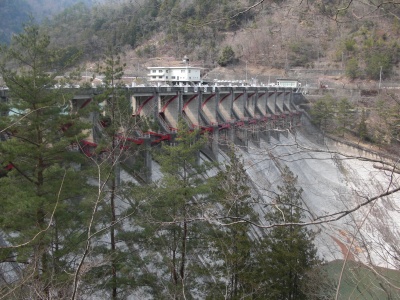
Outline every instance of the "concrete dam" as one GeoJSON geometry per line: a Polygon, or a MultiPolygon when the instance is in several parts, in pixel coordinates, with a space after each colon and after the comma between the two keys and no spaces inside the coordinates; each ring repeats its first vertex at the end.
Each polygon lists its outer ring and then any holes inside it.
{"type": "MultiPolygon", "coordinates": [[[[400,188],[400,175],[392,172],[384,171],[375,166],[380,163],[384,163],[385,159],[374,153],[333,141],[323,135],[311,125],[307,116],[298,106],[307,101],[298,89],[262,87],[189,87],[185,88],[161,87],[156,89],[134,93],[131,98],[133,116],[143,118],[151,116],[155,120],[159,120],[165,133],[173,134],[177,126],[178,119],[182,118],[192,127],[207,131],[211,138],[203,158],[223,161],[226,157],[223,147],[227,140],[234,144],[238,157],[244,161],[246,172],[252,183],[252,189],[267,202],[272,200],[281,182],[282,169],[285,165],[297,176],[299,185],[303,188],[302,200],[307,211],[309,226],[317,232],[316,242],[320,256],[329,261],[339,259],[349,259],[367,264],[398,268],[394,255],[396,242],[400,239],[400,193],[396,192],[380,197],[388,191],[395,191],[400,188]],[[376,197],[376,201],[366,204],[376,197]]],[[[157,180],[161,174],[156,162],[152,162],[152,179],[157,180]]],[[[259,214],[263,213],[264,207],[258,206],[259,214]]]]}
{"type": "MultiPolygon", "coordinates": [[[[399,268],[395,253],[396,245],[400,237],[400,175],[376,167],[378,164],[384,164],[386,160],[377,154],[330,140],[312,126],[307,116],[298,106],[307,101],[298,89],[289,88],[253,87],[147,87],[130,89],[129,99],[132,110],[132,117],[140,119],[151,118],[160,124],[160,132],[152,132],[135,137],[137,143],[142,143],[143,139],[150,145],[173,141],[179,118],[184,119],[190,128],[199,128],[210,136],[209,143],[201,155],[203,160],[225,161],[224,145],[228,142],[234,144],[236,153],[243,161],[254,192],[268,202],[273,198],[281,182],[282,169],[285,165],[297,176],[299,186],[303,188],[302,199],[307,211],[307,222],[317,233],[316,242],[320,256],[329,261],[340,259],[348,259],[361,262],[372,266],[383,266],[391,268],[399,268]]],[[[162,175],[156,162],[147,157],[150,171],[148,180],[158,180],[162,175]]],[[[257,209],[261,216],[265,211],[261,204],[257,209]]]]}
{"type": "MultiPolygon", "coordinates": [[[[329,261],[339,259],[348,259],[365,263],[372,266],[381,266],[398,269],[400,265],[396,257],[397,245],[400,238],[400,175],[375,166],[385,163],[385,159],[376,154],[330,140],[312,127],[306,115],[298,106],[306,100],[298,89],[275,87],[229,87],[189,86],[187,87],[138,87],[126,89],[126,98],[130,105],[132,117],[138,120],[150,119],[158,124],[158,131],[149,131],[133,130],[129,139],[133,144],[155,146],[161,143],[173,143],[179,119],[183,119],[190,128],[199,128],[201,133],[208,133],[209,141],[199,159],[224,161],[226,157],[224,146],[228,143],[235,145],[236,154],[243,160],[247,175],[252,183],[252,189],[267,202],[272,200],[281,182],[281,170],[285,165],[297,176],[299,186],[303,188],[302,199],[307,211],[307,224],[317,232],[316,242],[320,256],[329,261]]],[[[145,181],[155,181],[162,176],[157,163],[151,159],[151,154],[145,150],[143,155],[147,171],[145,181]]],[[[75,108],[84,107],[100,91],[94,90],[76,91],[73,101],[75,108]]],[[[100,137],[97,121],[93,126],[91,138],[81,144],[82,151],[90,156],[100,137]]],[[[133,180],[129,174],[121,172],[121,181],[133,180]]],[[[261,216],[265,207],[261,205],[257,208],[261,216]]]]}

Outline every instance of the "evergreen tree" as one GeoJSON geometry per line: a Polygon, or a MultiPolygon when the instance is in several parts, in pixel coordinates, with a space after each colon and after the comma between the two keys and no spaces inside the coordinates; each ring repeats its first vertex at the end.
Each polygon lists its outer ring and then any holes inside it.
{"type": "Polygon", "coordinates": [[[221,54],[219,58],[218,59],[218,64],[223,67],[224,67],[235,62],[236,61],[235,54],[231,46],[225,46],[223,49],[221,54]]]}
{"type": "Polygon", "coordinates": [[[368,132],[366,120],[366,113],[363,109],[360,122],[358,126],[358,134],[361,140],[368,140],[368,132]]]}
{"type": "Polygon", "coordinates": [[[125,193],[127,186],[120,182],[121,163],[137,150],[134,144],[127,141],[133,130],[133,120],[131,116],[131,109],[122,80],[124,68],[116,49],[110,48],[104,60],[104,64],[98,68],[99,73],[104,75],[104,91],[94,99],[98,104],[99,122],[97,122],[97,133],[95,137],[97,144],[96,154],[98,159],[93,161],[97,167],[98,173],[94,176],[98,178],[100,186],[99,203],[95,218],[97,225],[102,227],[105,234],[99,234],[92,242],[94,251],[90,255],[95,259],[104,258],[103,263],[89,271],[85,277],[86,283],[97,289],[108,289],[111,299],[124,298],[124,293],[131,287],[136,285],[132,272],[123,271],[128,266],[132,266],[131,262],[137,259],[135,255],[127,253],[127,248],[117,247],[123,242],[129,243],[125,238],[134,238],[124,228],[124,223],[120,220],[126,213],[126,209],[120,204],[130,196],[125,193]]]}
{"type": "Polygon", "coordinates": [[[267,222],[277,225],[267,232],[265,237],[259,247],[259,253],[257,259],[259,268],[256,279],[260,290],[257,299],[307,299],[307,296],[303,293],[302,287],[307,279],[306,274],[315,266],[320,264],[316,254],[316,249],[313,243],[313,233],[305,227],[294,225],[292,223],[299,223],[304,217],[304,212],[302,208],[301,197],[302,189],[296,188],[297,179],[289,169],[285,167],[282,177],[284,186],[278,187],[279,192],[270,210],[266,215],[267,222]]]}
{"type": "Polygon", "coordinates": [[[338,104],[337,111],[337,120],[339,124],[339,126],[338,130],[341,135],[344,136],[345,130],[352,124],[353,120],[353,112],[352,114],[353,105],[349,102],[347,98],[342,98],[338,104]]]}
{"type": "Polygon", "coordinates": [[[368,78],[376,80],[380,80],[381,78],[385,78],[389,76],[392,72],[393,65],[392,60],[392,55],[391,50],[387,50],[382,47],[379,49],[366,51],[365,56],[365,64],[366,62],[365,72],[368,78]]]}
{"type": "MultiPolygon", "coordinates": [[[[105,78],[104,82],[106,89],[102,97],[104,97],[104,105],[102,113],[109,117],[110,123],[104,126],[104,135],[102,138],[102,144],[106,143],[108,150],[105,167],[106,181],[108,181],[109,191],[106,196],[109,200],[110,247],[110,251],[111,277],[110,284],[112,292],[112,299],[117,299],[117,290],[118,286],[117,277],[118,268],[117,261],[117,244],[116,240],[117,214],[116,207],[117,195],[117,191],[119,183],[118,177],[120,171],[119,167],[121,152],[118,144],[118,135],[122,129],[121,118],[125,119],[127,111],[123,104],[125,98],[118,93],[121,86],[121,81],[123,74],[123,66],[120,62],[120,58],[116,52],[111,48],[105,61],[105,67],[103,71],[105,78]]],[[[125,120],[130,120],[129,115],[125,120]]]]}
{"type": "MultiPolygon", "coordinates": [[[[375,103],[375,107],[378,117],[379,115],[379,120],[377,128],[375,128],[374,141],[390,144],[393,142],[400,142],[400,100],[398,96],[394,93],[381,93],[379,100],[375,103]]],[[[363,112],[363,122],[366,123],[366,114],[367,113],[363,112]]],[[[365,123],[364,125],[365,129],[365,133],[367,131],[365,123]]]]}
{"type": "Polygon", "coordinates": [[[204,274],[214,279],[207,284],[207,294],[209,299],[242,299],[251,296],[254,292],[253,277],[255,277],[254,258],[254,251],[259,241],[252,241],[250,237],[251,224],[247,222],[240,222],[244,219],[257,220],[254,211],[254,204],[256,200],[252,197],[247,176],[241,161],[232,151],[229,158],[224,168],[217,174],[216,187],[213,191],[217,201],[222,207],[221,215],[226,216],[226,222],[230,224],[221,228],[214,229],[211,243],[209,256],[211,259],[211,263],[205,267],[210,271],[204,274]]]}
{"type": "Polygon", "coordinates": [[[199,131],[190,131],[186,124],[181,119],[178,125],[178,131],[175,145],[162,145],[158,152],[154,154],[155,159],[160,165],[163,178],[147,189],[152,195],[146,202],[142,203],[141,208],[143,220],[136,226],[143,228],[143,240],[146,256],[145,260],[152,262],[147,269],[153,278],[158,278],[154,284],[159,287],[157,297],[164,299],[183,299],[190,298],[191,292],[195,292],[196,286],[196,276],[192,271],[202,263],[198,261],[199,253],[207,249],[205,234],[208,223],[196,220],[201,219],[211,204],[209,200],[211,190],[209,181],[213,179],[207,179],[206,173],[210,166],[206,163],[199,163],[199,152],[206,139],[199,137],[199,131]]]}
{"type": "Polygon", "coordinates": [[[358,61],[357,59],[353,57],[348,60],[346,64],[346,75],[352,80],[353,80],[359,77],[361,73],[358,63],[358,61]]]}
{"type": "Polygon", "coordinates": [[[14,271],[10,276],[10,290],[4,289],[0,292],[7,298],[30,299],[42,299],[67,297],[69,291],[67,287],[71,278],[67,274],[74,269],[74,256],[80,251],[83,229],[82,225],[87,208],[84,196],[88,189],[85,178],[85,172],[76,170],[85,157],[70,146],[77,143],[85,136],[81,133],[87,126],[81,122],[79,113],[68,114],[73,110],[69,100],[73,95],[64,94],[64,90],[54,88],[56,73],[50,73],[63,55],[62,50],[50,48],[50,40],[35,24],[31,23],[24,27],[24,32],[14,37],[10,46],[1,48],[0,72],[10,91],[11,100],[5,108],[9,113],[0,119],[0,132],[7,132],[11,138],[0,143],[0,163],[12,164],[12,170],[4,177],[0,178],[0,199],[2,214],[0,218],[0,225],[10,248],[1,248],[0,253],[0,264],[12,264],[14,271]]]}
{"type": "Polygon", "coordinates": [[[321,129],[324,130],[329,130],[328,124],[332,121],[334,113],[334,104],[332,96],[329,94],[318,100],[317,101],[312,107],[310,113],[312,118],[312,122],[321,129]]]}

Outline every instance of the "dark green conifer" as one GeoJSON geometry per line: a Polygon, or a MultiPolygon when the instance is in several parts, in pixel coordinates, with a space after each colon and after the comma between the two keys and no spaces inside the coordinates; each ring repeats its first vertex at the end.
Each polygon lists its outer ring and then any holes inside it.
{"type": "Polygon", "coordinates": [[[49,38],[32,22],[24,27],[24,32],[14,37],[10,46],[1,48],[0,72],[10,92],[10,101],[6,104],[7,116],[1,117],[0,132],[8,134],[11,138],[0,143],[0,161],[2,165],[13,165],[12,171],[0,179],[0,199],[1,211],[0,226],[8,247],[0,249],[0,264],[6,264],[11,262],[14,268],[9,277],[10,289],[4,289],[0,292],[7,298],[27,299],[32,298],[66,297],[70,291],[67,287],[72,278],[68,275],[74,268],[74,256],[79,252],[84,230],[82,223],[87,208],[84,196],[87,191],[85,172],[78,170],[85,157],[77,151],[73,150],[83,137],[82,130],[88,127],[81,122],[78,112],[71,113],[73,109],[70,100],[72,96],[63,89],[55,88],[56,78],[55,67],[59,72],[66,62],[60,63],[61,50],[51,48],[49,38]]]}
{"type": "Polygon", "coordinates": [[[283,185],[278,187],[279,191],[266,217],[269,223],[275,225],[272,229],[267,231],[264,239],[259,246],[259,252],[257,257],[258,263],[258,270],[256,279],[258,284],[259,291],[257,299],[283,299],[296,300],[307,299],[307,295],[302,290],[303,285],[307,282],[307,273],[314,267],[321,263],[317,257],[315,245],[313,243],[314,237],[313,232],[303,226],[295,225],[303,221],[305,215],[301,199],[302,189],[297,187],[297,179],[289,169],[285,167],[282,177],[283,181],[283,185]]]}
{"type": "Polygon", "coordinates": [[[213,192],[215,199],[221,206],[221,213],[225,226],[214,228],[210,235],[210,245],[208,254],[211,263],[205,267],[208,269],[208,275],[212,274],[207,285],[207,297],[210,299],[241,299],[252,296],[255,291],[254,288],[253,279],[256,275],[254,265],[254,251],[258,243],[257,239],[251,231],[253,229],[250,223],[243,220],[249,220],[254,221],[257,219],[254,212],[254,204],[257,202],[251,194],[250,183],[240,158],[236,157],[233,151],[232,151],[223,169],[218,173],[215,188],[213,192]],[[249,237],[253,235],[253,240],[249,237]]]}
{"type": "Polygon", "coordinates": [[[173,145],[162,145],[154,155],[155,159],[160,165],[163,176],[159,181],[147,188],[147,199],[140,204],[141,215],[141,222],[136,217],[135,223],[142,228],[143,244],[146,249],[145,259],[152,264],[147,269],[152,277],[158,279],[152,283],[153,287],[159,286],[155,291],[160,298],[177,299],[191,298],[191,292],[195,291],[197,274],[193,271],[198,268],[201,263],[198,259],[201,252],[207,248],[205,233],[209,224],[203,220],[208,210],[212,205],[210,198],[211,190],[207,170],[211,167],[206,162],[200,162],[200,150],[204,145],[205,139],[200,136],[197,130],[191,131],[183,120],[179,120],[177,136],[173,145]]]}

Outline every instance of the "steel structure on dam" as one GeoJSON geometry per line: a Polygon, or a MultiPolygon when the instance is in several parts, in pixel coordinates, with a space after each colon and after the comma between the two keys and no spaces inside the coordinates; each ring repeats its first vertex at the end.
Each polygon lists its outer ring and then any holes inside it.
{"type": "MultiPolygon", "coordinates": [[[[181,118],[185,120],[190,128],[199,128],[213,133],[229,129],[247,129],[253,132],[257,130],[264,131],[279,131],[290,129],[299,124],[301,113],[294,101],[296,96],[301,95],[297,90],[292,88],[266,87],[243,87],[177,86],[173,87],[137,87],[125,88],[127,97],[131,104],[133,117],[140,119],[151,119],[157,122],[164,133],[174,133],[178,126],[178,120],[181,118]]],[[[102,89],[74,89],[73,103],[76,109],[83,108],[98,94],[102,93],[102,89]]],[[[7,101],[8,95],[8,90],[0,90],[0,101],[7,101]]]]}
{"type": "MultiPolygon", "coordinates": [[[[190,129],[200,129],[200,134],[208,133],[208,143],[201,151],[211,159],[217,159],[219,150],[232,144],[238,145],[247,149],[249,141],[258,146],[262,138],[268,142],[271,136],[279,140],[280,134],[286,134],[300,124],[301,112],[297,104],[304,98],[297,88],[267,87],[181,86],[167,86],[163,87],[139,87],[127,88],[127,99],[131,103],[132,117],[136,119],[135,125],[145,123],[158,125],[159,130],[143,132],[139,130],[129,130],[135,134],[129,137],[129,141],[139,145],[156,145],[162,142],[174,143],[179,120],[184,120],[190,129]]],[[[145,173],[144,180],[151,181],[152,163],[150,151],[142,150],[145,173]]],[[[98,139],[94,138],[94,143],[89,142],[81,148],[89,153],[91,147],[95,146],[98,139]]],[[[73,98],[83,106],[89,97],[80,95],[73,98]]]]}
{"type": "MultiPolygon", "coordinates": [[[[185,120],[190,128],[199,128],[213,135],[216,142],[221,134],[225,140],[230,135],[236,142],[237,138],[246,144],[249,139],[257,141],[263,132],[266,139],[272,134],[293,128],[299,124],[301,113],[294,101],[298,89],[267,87],[201,87],[191,86],[189,87],[153,87],[131,88],[132,115],[139,119],[151,119],[158,122],[164,133],[174,133],[178,126],[178,120],[181,118],[185,120]]],[[[275,134],[278,139],[280,136],[275,134]]]]}
{"type": "MultiPolygon", "coordinates": [[[[136,119],[137,128],[130,128],[128,136],[124,136],[125,140],[133,144],[146,146],[142,151],[144,164],[146,171],[145,181],[151,180],[151,156],[148,150],[149,146],[160,144],[161,142],[174,143],[179,120],[183,119],[191,129],[200,129],[200,133],[208,133],[208,142],[202,151],[206,155],[212,159],[217,158],[220,147],[224,147],[233,143],[247,148],[249,141],[257,146],[262,138],[268,142],[271,136],[278,140],[280,134],[284,134],[293,129],[300,124],[301,111],[296,104],[303,96],[296,88],[268,87],[181,86],[167,87],[134,87],[124,88],[126,93],[126,100],[131,103],[132,117],[136,119]],[[140,124],[147,121],[151,124],[157,124],[158,130],[152,129],[144,132],[140,129],[140,124]]],[[[92,131],[88,133],[88,138],[80,142],[79,148],[85,155],[90,156],[97,155],[95,150],[102,137],[102,129],[103,125],[99,117],[93,112],[90,117],[93,123],[92,131]]],[[[75,89],[68,91],[75,95],[72,100],[74,109],[79,109],[84,107],[97,95],[102,93],[102,89],[75,89]]],[[[0,101],[7,101],[9,91],[1,90],[0,95],[0,101]]]]}

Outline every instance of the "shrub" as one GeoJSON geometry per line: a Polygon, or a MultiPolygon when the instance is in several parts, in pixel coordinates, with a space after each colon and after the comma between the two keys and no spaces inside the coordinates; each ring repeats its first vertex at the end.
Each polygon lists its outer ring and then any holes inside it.
{"type": "Polygon", "coordinates": [[[317,48],[314,44],[308,41],[304,40],[301,40],[290,43],[289,48],[290,52],[289,53],[289,57],[290,65],[294,67],[298,66],[307,67],[312,61],[318,57],[317,48]]]}
{"type": "Polygon", "coordinates": [[[383,51],[377,52],[379,51],[368,54],[367,53],[366,61],[365,59],[366,65],[365,72],[368,78],[376,80],[380,79],[380,76],[385,77],[386,77],[390,74],[392,70],[391,55],[383,51]]]}
{"type": "Polygon", "coordinates": [[[218,64],[223,67],[224,67],[237,61],[236,60],[235,54],[231,46],[225,46],[223,49],[221,54],[218,59],[218,64]]]}
{"type": "Polygon", "coordinates": [[[358,64],[358,60],[356,58],[352,58],[348,60],[346,64],[346,76],[353,80],[359,77],[360,75],[360,69],[358,64]]]}

